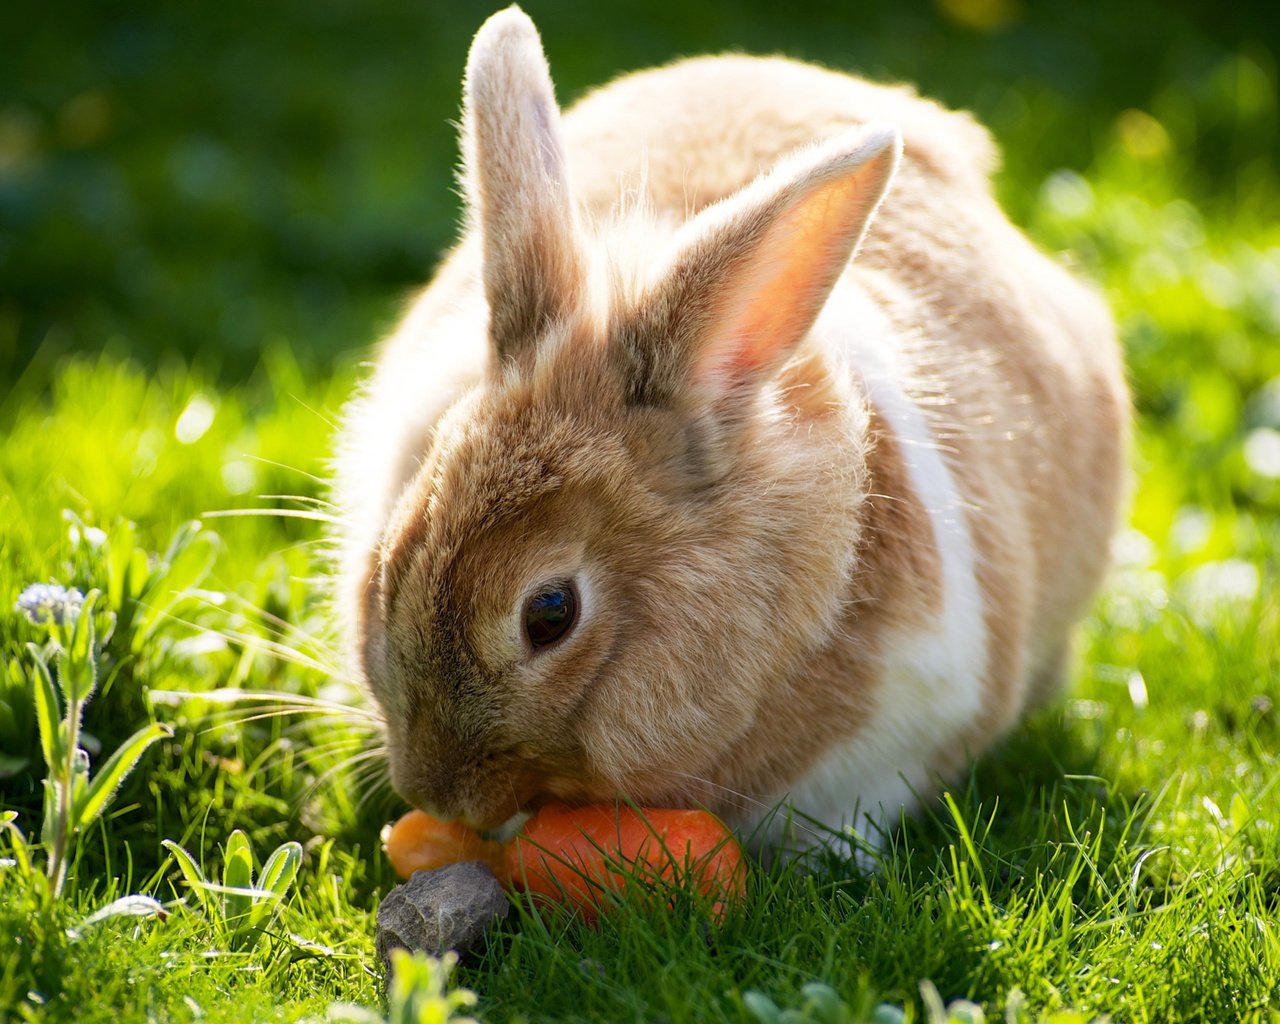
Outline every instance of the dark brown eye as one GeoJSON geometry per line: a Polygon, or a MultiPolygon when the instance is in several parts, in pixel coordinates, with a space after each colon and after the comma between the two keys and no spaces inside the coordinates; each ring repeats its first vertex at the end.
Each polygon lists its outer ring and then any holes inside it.
{"type": "Polygon", "coordinates": [[[524,628],[530,643],[535,650],[547,647],[562,639],[574,626],[578,612],[578,600],[576,591],[571,583],[564,581],[547,585],[532,596],[526,604],[524,614],[524,628]]]}

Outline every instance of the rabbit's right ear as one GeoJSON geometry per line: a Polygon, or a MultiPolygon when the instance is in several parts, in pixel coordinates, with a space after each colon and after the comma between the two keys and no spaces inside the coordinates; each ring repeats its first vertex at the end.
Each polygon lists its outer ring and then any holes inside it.
{"type": "Polygon", "coordinates": [[[490,310],[490,337],[502,359],[519,359],[532,348],[544,329],[572,304],[581,281],[580,259],[558,110],[548,67],[535,25],[514,5],[490,17],[478,31],[470,51],[464,85],[462,181],[471,217],[482,238],[484,287],[490,310]]]}
{"type": "Polygon", "coordinates": [[[613,349],[622,364],[634,401],[661,406],[683,406],[696,416],[707,416],[726,425],[742,421],[756,393],[794,352],[807,333],[860,242],[894,174],[902,146],[899,130],[889,125],[865,125],[794,154],[741,191],[700,212],[677,235],[675,257],[643,301],[637,314],[615,332],[613,349]]]}

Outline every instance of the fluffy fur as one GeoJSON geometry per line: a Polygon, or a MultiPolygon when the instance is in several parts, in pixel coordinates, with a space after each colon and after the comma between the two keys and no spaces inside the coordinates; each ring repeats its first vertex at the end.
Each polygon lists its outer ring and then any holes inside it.
{"type": "Polygon", "coordinates": [[[473,44],[465,80],[462,176],[469,218],[461,241],[381,351],[372,378],[346,415],[334,490],[343,511],[341,607],[358,668],[387,719],[393,781],[405,798],[438,813],[491,827],[545,799],[596,800],[622,795],[646,805],[709,806],[746,831],[781,799],[834,828],[902,811],[1004,732],[1060,679],[1069,633],[1103,573],[1121,491],[1128,404],[1114,330],[1098,296],[1029,244],[996,207],[987,184],[995,152],[980,126],[911,93],[790,61],[736,56],[693,59],[626,77],[586,97],[561,118],[535,28],[516,7],[486,21],[473,44]],[[577,625],[559,645],[533,651],[522,633],[523,602],[548,580],[573,579],[583,600],[577,625]]]}

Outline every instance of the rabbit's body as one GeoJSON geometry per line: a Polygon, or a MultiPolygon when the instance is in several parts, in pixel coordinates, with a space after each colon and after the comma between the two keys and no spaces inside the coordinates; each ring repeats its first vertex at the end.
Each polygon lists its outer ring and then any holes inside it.
{"type": "Polygon", "coordinates": [[[854,823],[856,812],[894,816],[988,745],[1058,681],[1070,630],[1103,573],[1121,489],[1127,401],[1113,329],[1099,298],[1024,240],[993,203],[987,177],[995,158],[983,129],[910,93],[781,59],[703,58],[629,76],[589,95],[564,116],[562,150],[521,14],[504,11],[478,37],[468,74],[473,225],[383,350],[366,393],[352,405],[338,467],[344,610],[371,689],[388,716],[394,781],[409,798],[486,825],[549,797],[712,807],[744,830],[780,799],[832,826],[854,823]],[[544,650],[519,636],[530,594],[541,579],[562,580],[583,608],[571,634],[544,650]],[[890,122],[902,130],[902,158],[854,263],[846,261],[893,170],[895,142],[869,122],[890,122]],[[764,182],[755,179],[798,148],[831,138],[852,140],[788,160],[764,182]],[[567,204],[539,195],[567,180],[567,204]]]}

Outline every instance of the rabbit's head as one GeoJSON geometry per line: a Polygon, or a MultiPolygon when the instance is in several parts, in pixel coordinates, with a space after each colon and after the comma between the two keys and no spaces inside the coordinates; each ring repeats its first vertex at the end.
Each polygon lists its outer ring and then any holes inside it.
{"type": "MultiPolygon", "coordinates": [[[[783,686],[788,668],[830,634],[855,567],[865,483],[865,409],[805,338],[889,185],[901,145],[896,130],[872,126],[793,155],[739,193],[702,211],[652,249],[654,230],[587,222],[575,204],[551,81],[535,29],[513,7],[489,19],[475,39],[467,67],[463,136],[469,244],[480,247],[483,301],[472,337],[436,338],[433,345],[490,345],[487,379],[456,401],[437,423],[419,469],[394,506],[362,604],[360,640],[364,673],[388,723],[393,782],[407,799],[439,814],[490,827],[547,799],[589,801],[623,795],[646,804],[717,803],[724,759],[752,757],[748,737],[770,686],[783,686]]],[[[796,760],[807,758],[805,736],[796,736],[796,760]]]]}

